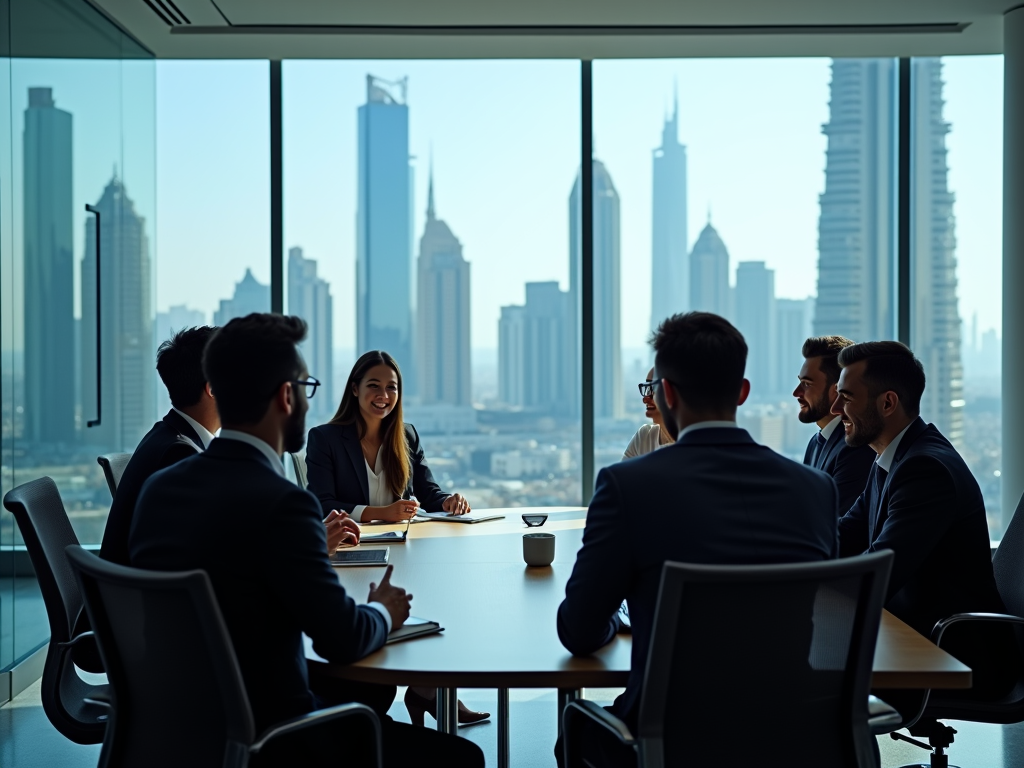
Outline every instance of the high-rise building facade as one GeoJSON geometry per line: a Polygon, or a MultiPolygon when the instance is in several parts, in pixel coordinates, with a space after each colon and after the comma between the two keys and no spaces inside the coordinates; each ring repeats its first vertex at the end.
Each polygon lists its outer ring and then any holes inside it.
{"type": "Polygon", "coordinates": [[[689,258],[690,278],[690,310],[710,312],[728,318],[732,316],[729,279],[729,253],[722,239],[709,220],[696,241],[689,258]]]}
{"type": "Polygon", "coordinates": [[[961,445],[964,435],[964,399],[961,348],[961,322],[958,310],[954,194],[949,190],[946,138],[950,128],[943,115],[942,61],[938,58],[913,58],[912,63],[912,155],[913,183],[911,245],[912,293],[911,346],[925,368],[927,383],[921,405],[922,416],[933,423],[955,445],[961,445]]]}
{"type": "Polygon", "coordinates": [[[72,114],[56,107],[50,88],[30,88],[23,138],[24,291],[25,409],[24,420],[25,438],[34,443],[72,443],[76,436],[76,397],[74,376],[68,375],[68,367],[74,359],[74,289],[72,183],[72,114]]]}
{"type": "Polygon", "coordinates": [[[310,412],[313,419],[326,419],[333,415],[337,407],[332,385],[333,381],[333,301],[328,283],[317,275],[317,261],[304,257],[302,247],[289,248],[288,272],[288,313],[302,317],[306,321],[308,328],[307,336],[300,349],[310,374],[320,380],[323,385],[316,398],[310,402],[310,412]]]}
{"type": "MultiPolygon", "coordinates": [[[[594,320],[593,325],[594,415],[598,418],[622,418],[624,411],[620,337],[620,200],[610,174],[601,161],[594,159],[592,167],[593,185],[593,286],[594,320]]],[[[570,197],[570,295],[574,310],[572,318],[578,351],[581,342],[578,320],[582,315],[582,247],[581,216],[581,179],[578,173],[570,197]]],[[[575,394],[574,413],[579,411],[578,398],[575,394]]],[[[578,369],[579,353],[572,357],[578,369]]]]}
{"type": "Polygon", "coordinates": [[[526,283],[526,301],[524,305],[502,307],[499,323],[499,399],[506,405],[547,410],[562,415],[575,415],[566,408],[569,400],[576,397],[578,366],[575,362],[578,346],[575,336],[576,324],[573,319],[574,303],[571,294],[561,291],[558,282],[526,283]]]}
{"type": "Polygon", "coordinates": [[[412,348],[414,311],[412,281],[412,172],[409,153],[409,111],[406,101],[407,79],[392,83],[367,75],[367,101],[358,110],[358,170],[356,300],[357,322],[357,354],[376,349],[388,351],[401,365],[407,394],[413,394],[416,380],[412,348]]]}
{"type": "Polygon", "coordinates": [[[822,129],[827,138],[825,190],[820,199],[818,290],[814,322],[815,335],[841,335],[856,341],[892,339],[895,331],[894,259],[896,230],[894,217],[895,139],[895,61],[891,59],[834,59],[832,69],[829,122],[822,129]]]}
{"type": "Polygon", "coordinates": [[[746,375],[751,384],[751,397],[754,402],[778,395],[776,314],[774,280],[774,271],[766,268],[765,262],[741,262],[737,264],[735,295],[735,325],[745,338],[748,348],[746,375]]]}
{"type": "Polygon", "coordinates": [[[672,117],[666,119],[663,128],[661,146],[653,152],[652,226],[652,306],[651,329],[655,329],[666,317],[690,309],[690,267],[688,261],[687,202],[687,160],[686,147],[678,140],[678,95],[676,95],[672,117]]]}
{"type": "Polygon", "coordinates": [[[814,298],[798,299],[777,298],[775,302],[776,312],[776,347],[777,357],[776,370],[778,378],[776,390],[780,396],[792,391],[796,387],[799,371],[803,363],[802,346],[806,339],[812,336],[814,302],[814,298]]]}
{"type": "MultiPolygon", "coordinates": [[[[814,322],[815,334],[840,334],[859,342],[895,337],[895,298],[896,210],[893,181],[896,171],[895,61],[890,59],[835,59],[832,66],[830,121],[823,129],[828,138],[825,193],[821,197],[818,294],[814,322]]],[[[912,262],[911,346],[924,365],[928,383],[922,402],[922,416],[933,422],[955,445],[963,441],[963,383],[957,291],[953,197],[949,190],[945,138],[951,127],[943,119],[943,99],[940,58],[912,59],[911,96],[912,205],[910,222],[912,262]]]]}
{"type": "MultiPolygon", "coordinates": [[[[82,430],[86,444],[132,451],[154,422],[154,400],[155,350],[153,346],[152,265],[144,218],[137,214],[121,180],[115,176],[108,184],[95,207],[100,211],[101,254],[98,277],[101,290],[102,352],[100,360],[102,379],[102,421],[99,426],[82,430]]],[[[82,421],[96,419],[97,392],[96,363],[96,283],[97,279],[96,218],[90,215],[86,221],[85,248],[81,277],[82,339],[82,421]]]]}
{"type": "Polygon", "coordinates": [[[242,280],[235,284],[234,292],[231,299],[222,299],[219,304],[219,308],[214,313],[214,326],[223,326],[233,318],[244,317],[252,313],[264,313],[270,311],[270,286],[257,281],[248,267],[242,280]]]}
{"type": "Polygon", "coordinates": [[[430,177],[426,223],[420,242],[417,277],[417,369],[419,377],[418,398],[423,405],[442,403],[463,406],[472,405],[470,342],[471,330],[470,303],[470,264],[464,259],[461,244],[444,221],[437,218],[434,203],[433,175],[430,177]]]}

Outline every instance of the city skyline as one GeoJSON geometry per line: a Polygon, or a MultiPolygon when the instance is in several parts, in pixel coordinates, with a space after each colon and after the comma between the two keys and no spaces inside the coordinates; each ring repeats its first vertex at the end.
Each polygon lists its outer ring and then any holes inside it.
{"type": "Polygon", "coordinates": [[[687,197],[687,161],[686,146],[679,142],[679,101],[677,87],[674,92],[672,114],[665,118],[660,146],[652,152],[652,190],[651,331],[655,330],[660,322],[670,315],[689,309],[691,300],[689,250],[687,227],[688,202],[687,197]]]}

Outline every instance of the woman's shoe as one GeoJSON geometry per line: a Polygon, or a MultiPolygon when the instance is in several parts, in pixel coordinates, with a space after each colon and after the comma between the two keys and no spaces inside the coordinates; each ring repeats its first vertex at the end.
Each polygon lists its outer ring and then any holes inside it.
{"type": "MultiPolygon", "coordinates": [[[[436,698],[428,698],[417,693],[413,688],[409,686],[404,697],[404,702],[409,713],[411,724],[424,726],[424,715],[429,712],[436,721],[436,698]]],[[[459,700],[458,705],[458,724],[463,725],[471,725],[481,723],[489,719],[490,713],[469,710],[459,700]]]]}

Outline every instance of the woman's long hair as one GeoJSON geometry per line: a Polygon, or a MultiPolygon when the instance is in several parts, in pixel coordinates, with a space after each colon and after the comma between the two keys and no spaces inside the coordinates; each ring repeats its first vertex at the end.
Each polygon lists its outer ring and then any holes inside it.
{"type": "Polygon", "coordinates": [[[397,362],[385,351],[371,351],[364,354],[356,361],[346,383],[343,395],[336,414],[328,423],[342,425],[356,424],[360,440],[366,435],[367,426],[360,409],[358,394],[354,394],[370,369],[379,365],[386,365],[395,371],[398,384],[398,399],[391,412],[383,419],[381,424],[383,453],[382,452],[383,467],[389,488],[396,497],[401,498],[405,493],[411,472],[408,447],[405,434],[402,407],[403,394],[402,375],[397,362]]]}

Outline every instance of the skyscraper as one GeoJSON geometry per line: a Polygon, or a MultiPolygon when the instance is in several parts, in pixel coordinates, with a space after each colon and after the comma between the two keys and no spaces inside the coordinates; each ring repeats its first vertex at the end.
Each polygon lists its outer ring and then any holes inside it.
{"type": "Polygon", "coordinates": [[[270,286],[257,281],[248,267],[242,280],[236,283],[232,299],[221,299],[219,309],[214,312],[214,326],[223,326],[232,319],[238,317],[244,317],[252,313],[262,313],[270,311],[270,286]]]}
{"type": "Polygon", "coordinates": [[[685,145],[680,144],[678,138],[678,95],[675,96],[672,117],[666,119],[663,127],[662,144],[653,154],[652,243],[652,306],[651,329],[655,329],[667,317],[690,309],[690,267],[688,263],[687,202],[687,158],[685,145]]]}
{"type": "MultiPolygon", "coordinates": [[[[858,342],[895,337],[895,285],[894,280],[896,221],[893,179],[896,153],[895,62],[890,59],[835,59],[832,66],[830,121],[823,129],[828,138],[825,193],[821,197],[819,240],[819,282],[814,324],[815,334],[841,334],[858,342]]],[[[945,136],[950,127],[943,119],[941,60],[933,58],[912,60],[911,96],[912,208],[910,225],[912,262],[911,346],[926,368],[927,383],[921,415],[934,423],[956,445],[963,437],[963,389],[957,292],[953,196],[948,187],[945,136]]]]}
{"type": "Polygon", "coordinates": [[[412,171],[409,160],[409,111],[406,101],[407,79],[391,83],[367,74],[367,102],[358,108],[358,171],[356,301],[357,321],[357,355],[374,348],[386,351],[395,357],[402,369],[407,394],[413,394],[416,379],[412,354],[412,323],[414,310],[412,288],[412,171]]]}
{"type": "Polygon", "coordinates": [[[299,346],[309,373],[324,383],[319,396],[309,403],[312,417],[326,419],[333,415],[337,406],[333,391],[333,303],[329,284],[317,275],[317,261],[304,257],[302,248],[293,247],[289,249],[288,274],[288,313],[302,317],[308,323],[307,339],[299,346]]]}
{"type": "Polygon", "coordinates": [[[690,310],[714,313],[727,318],[731,318],[729,275],[729,253],[721,237],[711,224],[710,217],[708,222],[695,243],[689,259],[690,277],[690,310]]]}
{"type": "Polygon", "coordinates": [[[461,244],[444,221],[436,217],[432,172],[429,187],[426,225],[420,243],[418,266],[417,338],[417,362],[420,401],[425,405],[440,403],[468,406],[472,404],[470,341],[470,265],[463,257],[461,244]]]}
{"type": "Polygon", "coordinates": [[[895,317],[893,280],[895,236],[894,210],[895,146],[895,61],[891,59],[834,59],[832,65],[830,120],[822,129],[828,139],[824,193],[820,197],[818,292],[814,322],[815,335],[841,335],[856,341],[893,339],[895,317]]]}
{"type": "Polygon", "coordinates": [[[774,284],[774,271],[766,268],[765,262],[740,262],[737,266],[735,296],[735,325],[743,335],[748,346],[746,377],[751,383],[751,396],[754,401],[772,397],[778,393],[776,315],[774,284]]]}
{"type": "Polygon", "coordinates": [[[25,437],[33,443],[71,443],[75,438],[75,383],[67,368],[74,359],[74,287],[72,188],[72,114],[55,107],[51,88],[30,88],[23,138],[24,263],[25,437]]]}
{"type": "MultiPolygon", "coordinates": [[[[153,380],[155,365],[151,287],[152,267],[144,218],[137,214],[121,180],[114,175],[96,205],[100,212],[101,259],[99,280],[102,292],[100,308],[102,323],[102,424],[83,430],[86,444],[117,450],[133,450],[154,422],[153,380]]],[[[97,270],[96,247],[96,219],[90,215],[86,221],[85,248],[81,277],[82,337],[82,395],[83,421],[96,418],[96,292],[97,270]]]]}
{"type": "Polygon", "coordinates": [[[949,189],[946,138],[951,126],[943,118],[942,61],[937,58],[913,58],[912,63],[912,124],[913,212],[911,235],[912,269],[912,348],[925,367],[927,384],[921,405],[922,417],[933,422],[954,445],[961,444],[964,436],[964,414],[963,369],[961,355],[961,327],[957,296],[955,220],[953,211],[954,195],[949,189]]]}
{"type": "Polygon", "coordinates": [[[507,405],[550,410],[561,415],[575,415],[567,406],[577,388],[578,363],[574,362],[578,344],[575,338],[576,326],[573,317],[574,303],[571,294],[561,291],[557,282],[526,283],[526,305],[502,307],[499,323],[499,399],[507,405]]]}
{"type": "Polygon", "coordinates": [[[812,324],[814,304],[814,298],[800,299],[785,299],[779,298],[775,300],[776,310],[776,323],[777,357],[776,370],[778,378],[776,390],[779,395],[786,394],[795,388],[797,381],[797,375],[803,362],[802,349],[804,341],[812,335],[812,324]]]}
{"type": "MultiPolygon", "coordinates": [[[[601,161],[594,159],[592,167],[593,185],[593,272],[594,328],[593,354],[594,366],[594,415],[599,418],[621,418],[624,414],[623,389],[620,344],[620,208],[619,197],[609,172],[601,161]]],[[[581,206],[581,179],[578,173],[570,197],[570,295],[573,308],[572,322],[576,325],[573,335],[577,340],[576,350],[580,349],[580,332],[577,321],[582,315],[582,242],[580,216],[581,206]]],[[[578,399],[574,394],[574,413],[579,411],[578,399]]],[[[579,352],[572,356],[578,371],[579,352]]]]}

